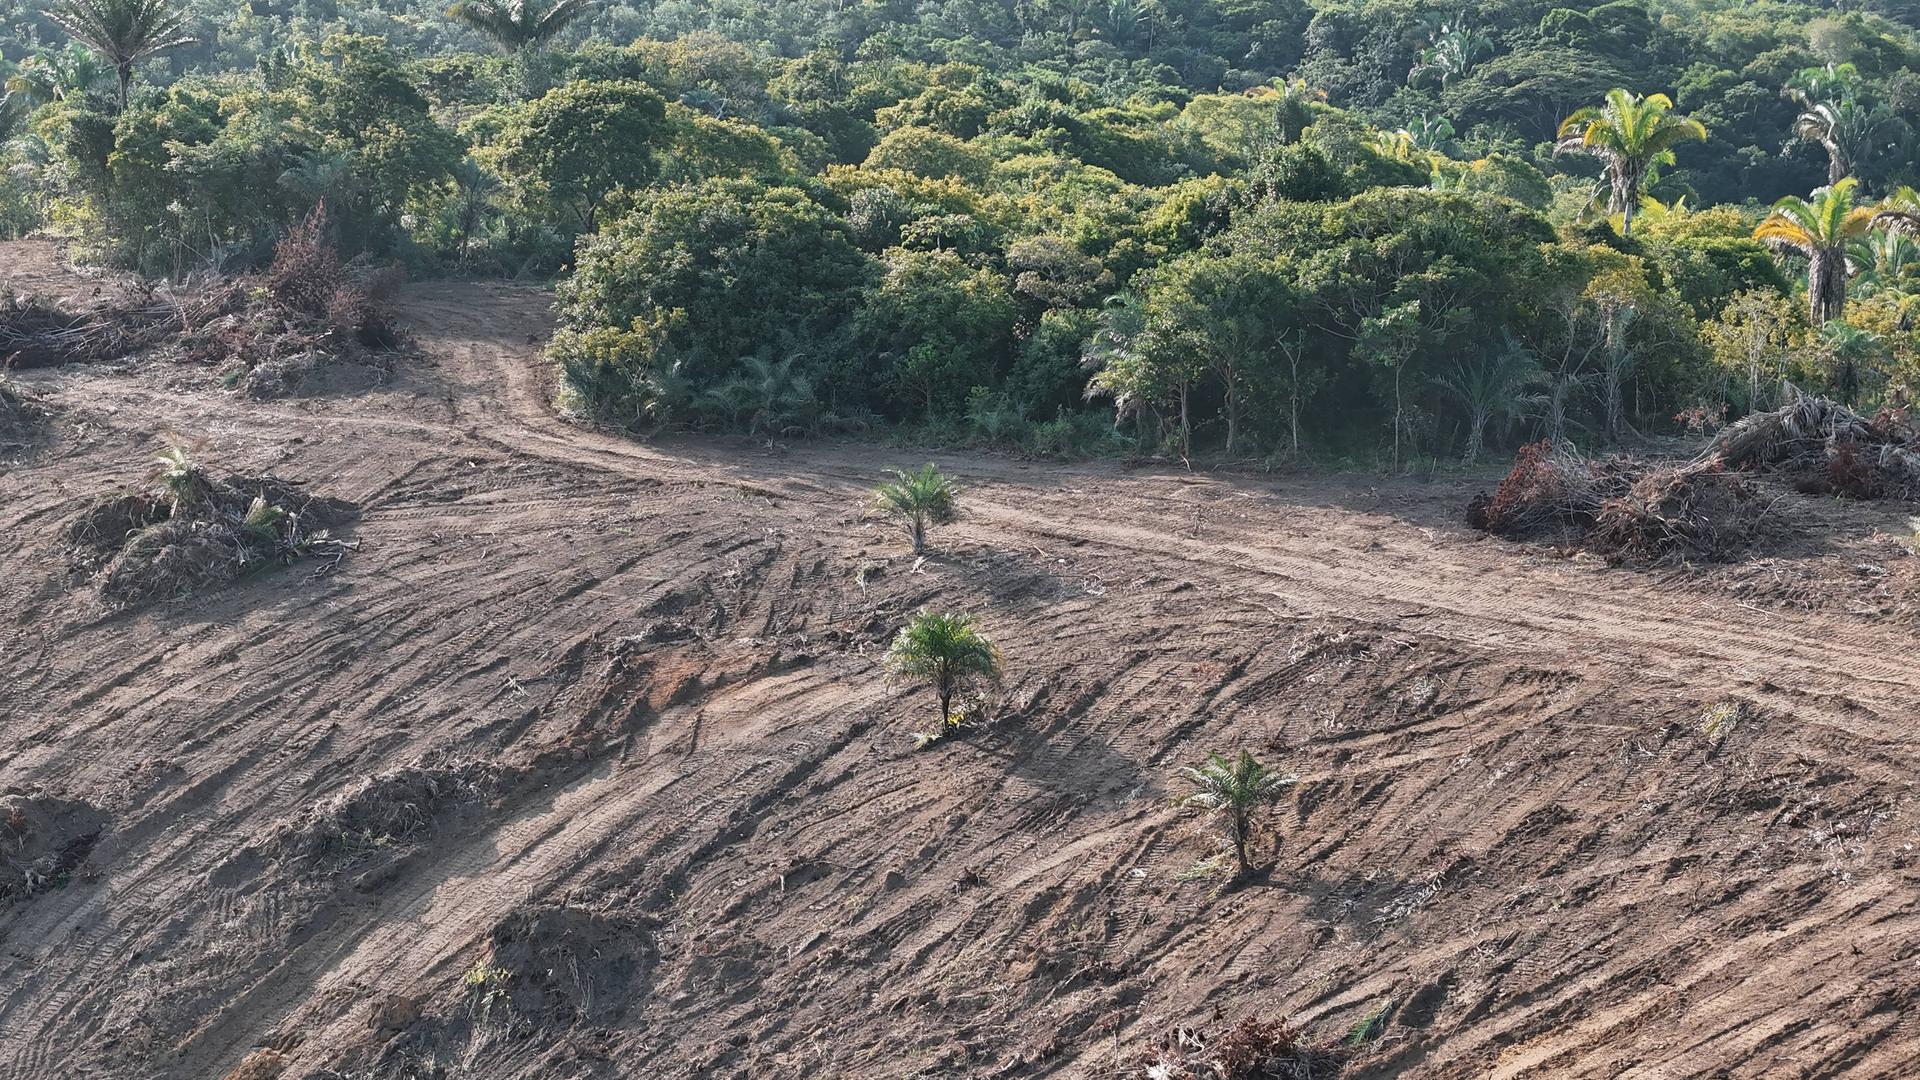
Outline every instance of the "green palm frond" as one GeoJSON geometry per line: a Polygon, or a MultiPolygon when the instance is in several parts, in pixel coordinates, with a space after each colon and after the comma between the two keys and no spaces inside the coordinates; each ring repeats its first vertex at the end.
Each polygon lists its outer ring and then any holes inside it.
{"type": "Polygon", "coordinates": [[[1908,186],[1899,188],[1890,195],[1876,208],[1871,223],[1873,228],[1890,230],[1920,237],[1920,191],[1908,186]]]}
{"type": "Polygon", "coordinates": [[[1002,676],[1002,656],[991,640],[978,629],[966,614],[921,612],[898,632],[883,661],[891,680],[927,683],[938,695],[942,725],[952,725],[951,701],[955,693],[975,684],[998,684],[1002,676]]]}
{"type": "Polygon", "coordinates": [[[936,465],[930,463],[915,471],[895,470],[891,481],[881,484],[873,493],[871,512],[899,520],[910,531],[914,553],[919,554],[924,546],[926,526],[945,525],[956,519],[958,511],[957,499],[960,488],[943,474],[936,465]]]}
{"type": "Polygon", "coordinates": [[[504,53],[518,53],[547,42],[585,14],[592,7],[592,0],[460,0],[446,10],[447,16],[466,25],[493,40],[504,53]]]}
{"type": "Polygon", "coordinates": [[[190,19],[186,11],[173,7],[167,0],[62,0],[46,9],[45,16],[116,69],[119,81],[121,106],[126,104],[126,89],[134,65],[156,54],[192,43],[194,39],[186,31],[190,19]]]}
{"type": "Polygon", "coordinates": [[[1706,128],[1696,120],[1674,114],[1672,101],[1663,94],[1636,95],[1618,87],[1608,92],[1603,105],[1582,108],[1569,115],[1562,123],[1554,149],[1555,154],[1580,153],[1600,160],[1610,192],[1609,211],[1624,215],[1624,229],[1630,233],[1633,212],[1637,209],[1641,195],[1660,167],[1675,163],[1674,148],[1685,142],[1706,140],[1706,128]]]}
{"type": "Polygon", "coordinates": [[[1249,751],[1242,750],[1236,758],[1230,759],[1214,752],[1201,764],[1182,768],[1181,775],[1193,785],[1193,790],[1177,799],[1177,804],[1216,811],[1235,809],[1251,811],[1280,797],[1286,788],[1297,782],[1296,775],[1271,770],[1257,761],[1249,751]]]}

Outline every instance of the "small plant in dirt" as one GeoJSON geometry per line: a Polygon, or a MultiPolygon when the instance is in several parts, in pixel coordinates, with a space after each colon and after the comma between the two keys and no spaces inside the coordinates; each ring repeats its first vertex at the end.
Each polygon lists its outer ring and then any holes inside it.
{"type": "Polygon", "coordinates": [[[1389,999],[1362,1016],[1349,1031],[1344,1041],[1350,1047],[1360,1047],[1378,1039],[1384,1032],[1393,1012],[1393,1002],[1389,999]]]}
{"type": "Polygon", "coordinates": [[[915,556],[924,553],[928,526],[950,524],[957,516],[957,497],[960,489],[933,464],[929,463],[917,471],[894,470],[894,480],[883,483],[874,491],[872,512],[898,520],[908,530],[915,556]]]}
{"type": "Polygon", "coordinates": [[[475,1015],[484,1016],[491,1012],[495,1004],[507,996],[511,980],[511,972],[487,958],[477,962],[465,972],[462,978],[462,987],[465,994],[470,1012],[475,1015]]]}
{"type": "Polygon", "coordinates": [[[1295,775],[1272,770],[1258,762],[1250,752],[1243,750],[1232,760],[1215,752],[1200,764],[1182,769],[1182,775],[1194,789],[1177,799],[1177,805],[1204,810],[1221,821],[1231,846],[1236,868],[1235,882],[1246,880],[1253,872],[1249,848],[1256,812],[1278,800],[1286,789],[1298,781],[1295,775]]]}
{"type": "Polygon", "coordinates": [[[1726,701],[1715,704],[1704,710],[1698,719],[1698,727],[1701,737],[1712,747],[1717,749],[1732,735],[1749,715],[1749,707],[1743,702],[1726,701]]]}
{"type": "Polygon", "coordinates": [[[1302,1029],[1279,1021],[1249,1016],[1218,1036],[1201,1029],[1183,1026],[1172,1029],[1141,1056],[1138,1075],[1147,1080],[1327,1080],[1338,1076],[1344,1064],[1344,1052],[1308,1042],[1302,1029]]]}
{"type": "Polygon", "coordinates": [[[199,503],[209,493],[210,487],[207,475],[196,459],[199,446],[188,447],[177,443],[171,443],[155,459],[153,478],[166,492],[176,517],[186,508],[199,503]]]}
{"type": "Polygon", "coordinates": [[[929,684],[938,697],[939,725],[932,736],[939,737],[959,727],[962,720],[952,710],[955,695],[971,687],[998,684],[1001,678],[1001,656],[995,645],[963,614],[922,612],[901,629],[886,654],[885,663],[891,679],[929,684]]]}

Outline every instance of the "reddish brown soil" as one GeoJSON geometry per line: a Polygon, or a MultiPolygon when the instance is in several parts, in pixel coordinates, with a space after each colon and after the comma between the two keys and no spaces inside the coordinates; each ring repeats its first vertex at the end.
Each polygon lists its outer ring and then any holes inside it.
{"type": "MultiPolygon", "coordinates": [[[[1713,572],[1618,570],[1472,534],[1458,514],[1480,477],[1425,482],[1322,475],[1263,477],[932,455],[966,485],[965,516],[917,569],[896,534],[860,520],[862,496],[881,469],[925,456],[870,446],[679,440],[649,446],[568,426],[544,405],[545,295],[504,285],[425,284],[403,302],[428,359],[367,394],[263,404],[199,388],[170,370],[48,369],[29,381],[60,411],[57,441],[0,477],[0,794],[96,810],[102,831],[72,873],[0,910],[0,1073],[10,1077],[1109,1077],[1172,1024],[1262,1014],[1334,1041],[1384,1004],[1389,1018],[1347,1075],[1463,1077],[1904,1076],[1920,1051],[1910,1014],[1920,991],[1912,558],[1902,508],[1795,500],[1776,511],[1805,528],[1803,544],[1713,572]],[[362,506],[357,550],[324,579],[298,564],[186,601],[125,614],[102,610],[67,575],[61,527],[102,490],[139,482],[161,431],[200,437],[219,470],[271,474],[362,506]],[[1007,706],[992,729],[915,752],[932,698],[880,681],[879,653],[905,615],[928,604],[974,612],[1008,656],[1007,706]],[[1171,805],[1180,763],[1243,746],[1300,774],[1260,841],[1261,881],[1234,891],[1192,870],[1218,848],[1202,824],[1171,805]],[[1725,702],[1740,718],[1707,734],[1702,712],[1725,702]]],[[[0,247],[0,274],[44,292],[71,285],[46,246],[0,247]]]]}

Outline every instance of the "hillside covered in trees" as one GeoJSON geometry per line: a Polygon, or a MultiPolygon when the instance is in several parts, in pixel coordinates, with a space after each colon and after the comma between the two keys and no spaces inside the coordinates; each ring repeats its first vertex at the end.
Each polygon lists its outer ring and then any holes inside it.
{"type": "Polygon", "coordinates": [[[398,1],[0,0],[0,68],[6,79],[0,232],[69,237],[79,258],[171,278],[263,266],[288,229],[318,213],[343,256],[432,275],[558,280],[564,319],[551,347],[565,409],[636,433],[682,427],[784,437],[903,429],[923,440],[1266,459],[1299,453],[1405,460],[1464,457],[1542,437],[1598,444],[1772,408],[1792,384],[1870,407],[1906,404],[1920,375],[1920,5],[1894,0],[1829,5],[1678,0],[1451,5],[1399,0],[943,0],[939,2],[462,0],[451,8],[398,1]]]}

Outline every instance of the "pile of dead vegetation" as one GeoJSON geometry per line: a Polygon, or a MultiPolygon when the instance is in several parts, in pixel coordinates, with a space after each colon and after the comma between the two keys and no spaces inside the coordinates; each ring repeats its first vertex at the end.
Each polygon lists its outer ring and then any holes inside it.
{"type": "Polygon", "coordinates": [[[34,444],[53,412],[35,395],[19,386],[0,372],[0,454],[27,448],[34,444]]]}
{"type": "Polygon", "coordinates": [[[170,339],[186,315],[177,299],[150,283],[140,283],[111,293],[101,292],[80,304],[64,305],[48,298],[10,295],[0,298],[0,360],[10,367],[25,369],[72,363],[116,360],[159,345],[170,339]]]}
{"type": "Polygon", "coordinates": [[[1712,561],[1734,558],[1757,540],[1765,507],[1757,490],[1742,477],[1723,468],[1717,459],[1659,467],[1624,457],[1589,459],[1572,450],[1545,441],[1522,447],[1511,470],[1493,493],[1476,496],[1466,511],[1471,526],[1510,539],[1553,539],[1619,560],[1651,562],[1675,558],[1712,561]]]}
{"type": "Polygon", "coordinates": [[[0,905],[57,886],[81,864],[102,834],[105,818],[96,808],[82,801],[11,793],[0,797],[0,905]]]}
{"type": "Polygon", "coordinates": [[[514,910],[492,927],[485,954],[460,975],[454,998],[433,1003],[391,996],[374,1002],[367,1026],[384,1042],[366,1076],[443,1076],[435,1064],[451,1059],[474,1061],[521,1060],[513,1075],[550,1075],[523,1065],[529,1048],[558,1040],[571,1045],[577,1035],[596,1041],[648,998],[658,957],[659,919],[634,912],[625,904],[577,897],[564,903],[532,903],[514,910]]]}
{"type": "Polygon", "coordinates": [[[500,767],[477,761],[457,761],[433,765],[418,763],[365,778],[353,786],[316,805],[274,837],[270,846],[276,855],[326,864],[349,862],[369,852],[391,848],[426,836],[434,822],[449,810],[462,804],[483,805],[502,789],[508,777],[500,767]]]}
{"type": "Polygon", "coordinates": [[[1183,1026],[1173,1029],[1143,1055],[1137,1075],[1147,1080],[1322,1080],[1339,1076],[1346,1057],[1336,1049],[1308,1043],[1301,1029],[1279,1022],[1247,1017],[1221,1035],[1213,1036],[1202,1030],[1183,1026]]]}
{"type": "Polygon", "coordinates": [[[1801,492],[1867,499],[1920,497],[1920,433],[1910,423],[1905,411],[1884,408],[1869,419],[1829,399],[1796,392],[1788,403],[1775,410],[1749,415],[1719,432],[1701,459],[1716,460],[1728,468],[1780,475],[1801,492]]]}
{"type": "Polygon", "coordinates": [[[329,239],[324,203],[280,241],[273,263],[263,275],[226,281],[214,292],[225,298],[214,317],[198,322],[183,337],[184,360],[216,368],[223,383],[258,399],[353,388],[379,381],[390,367],[390,358],[407,344],[388,303],[403,277],[397,269],[363,261],[343,262],[329,239]]]}
{"type": "Polygon", "coordinates": [[[260,399],[370,384],[382,379],[405,342],[388,302],[402,275],[395,269],[360,260],[344,262],[331,240],[323,204],[279,242],[272,265],[262,273],[189,281],[176,287],[141,281],[98,291],[87,301],[64,305],[43,298],[7,297],[0,304],[0,360],[25,368],[153,355],[211,368],[221,384],[260,399]]]}
{"type": "Polygon", "coordinates": [[[329,559],[316,573],[329,572],[353,545],[332,536],[330,529],[357,517],[357,509],[344,501],[314,497],[275,477],[214,477],[194,461],[187,450],[175,446],[158,459],[154,490],[119,494],[100,499],[68,524],[65,535],[74,572],[94,581],[102,598],[115,605],[134,606],[181,598],[235,581],[257,570],[310,557],[329,559]]]}

